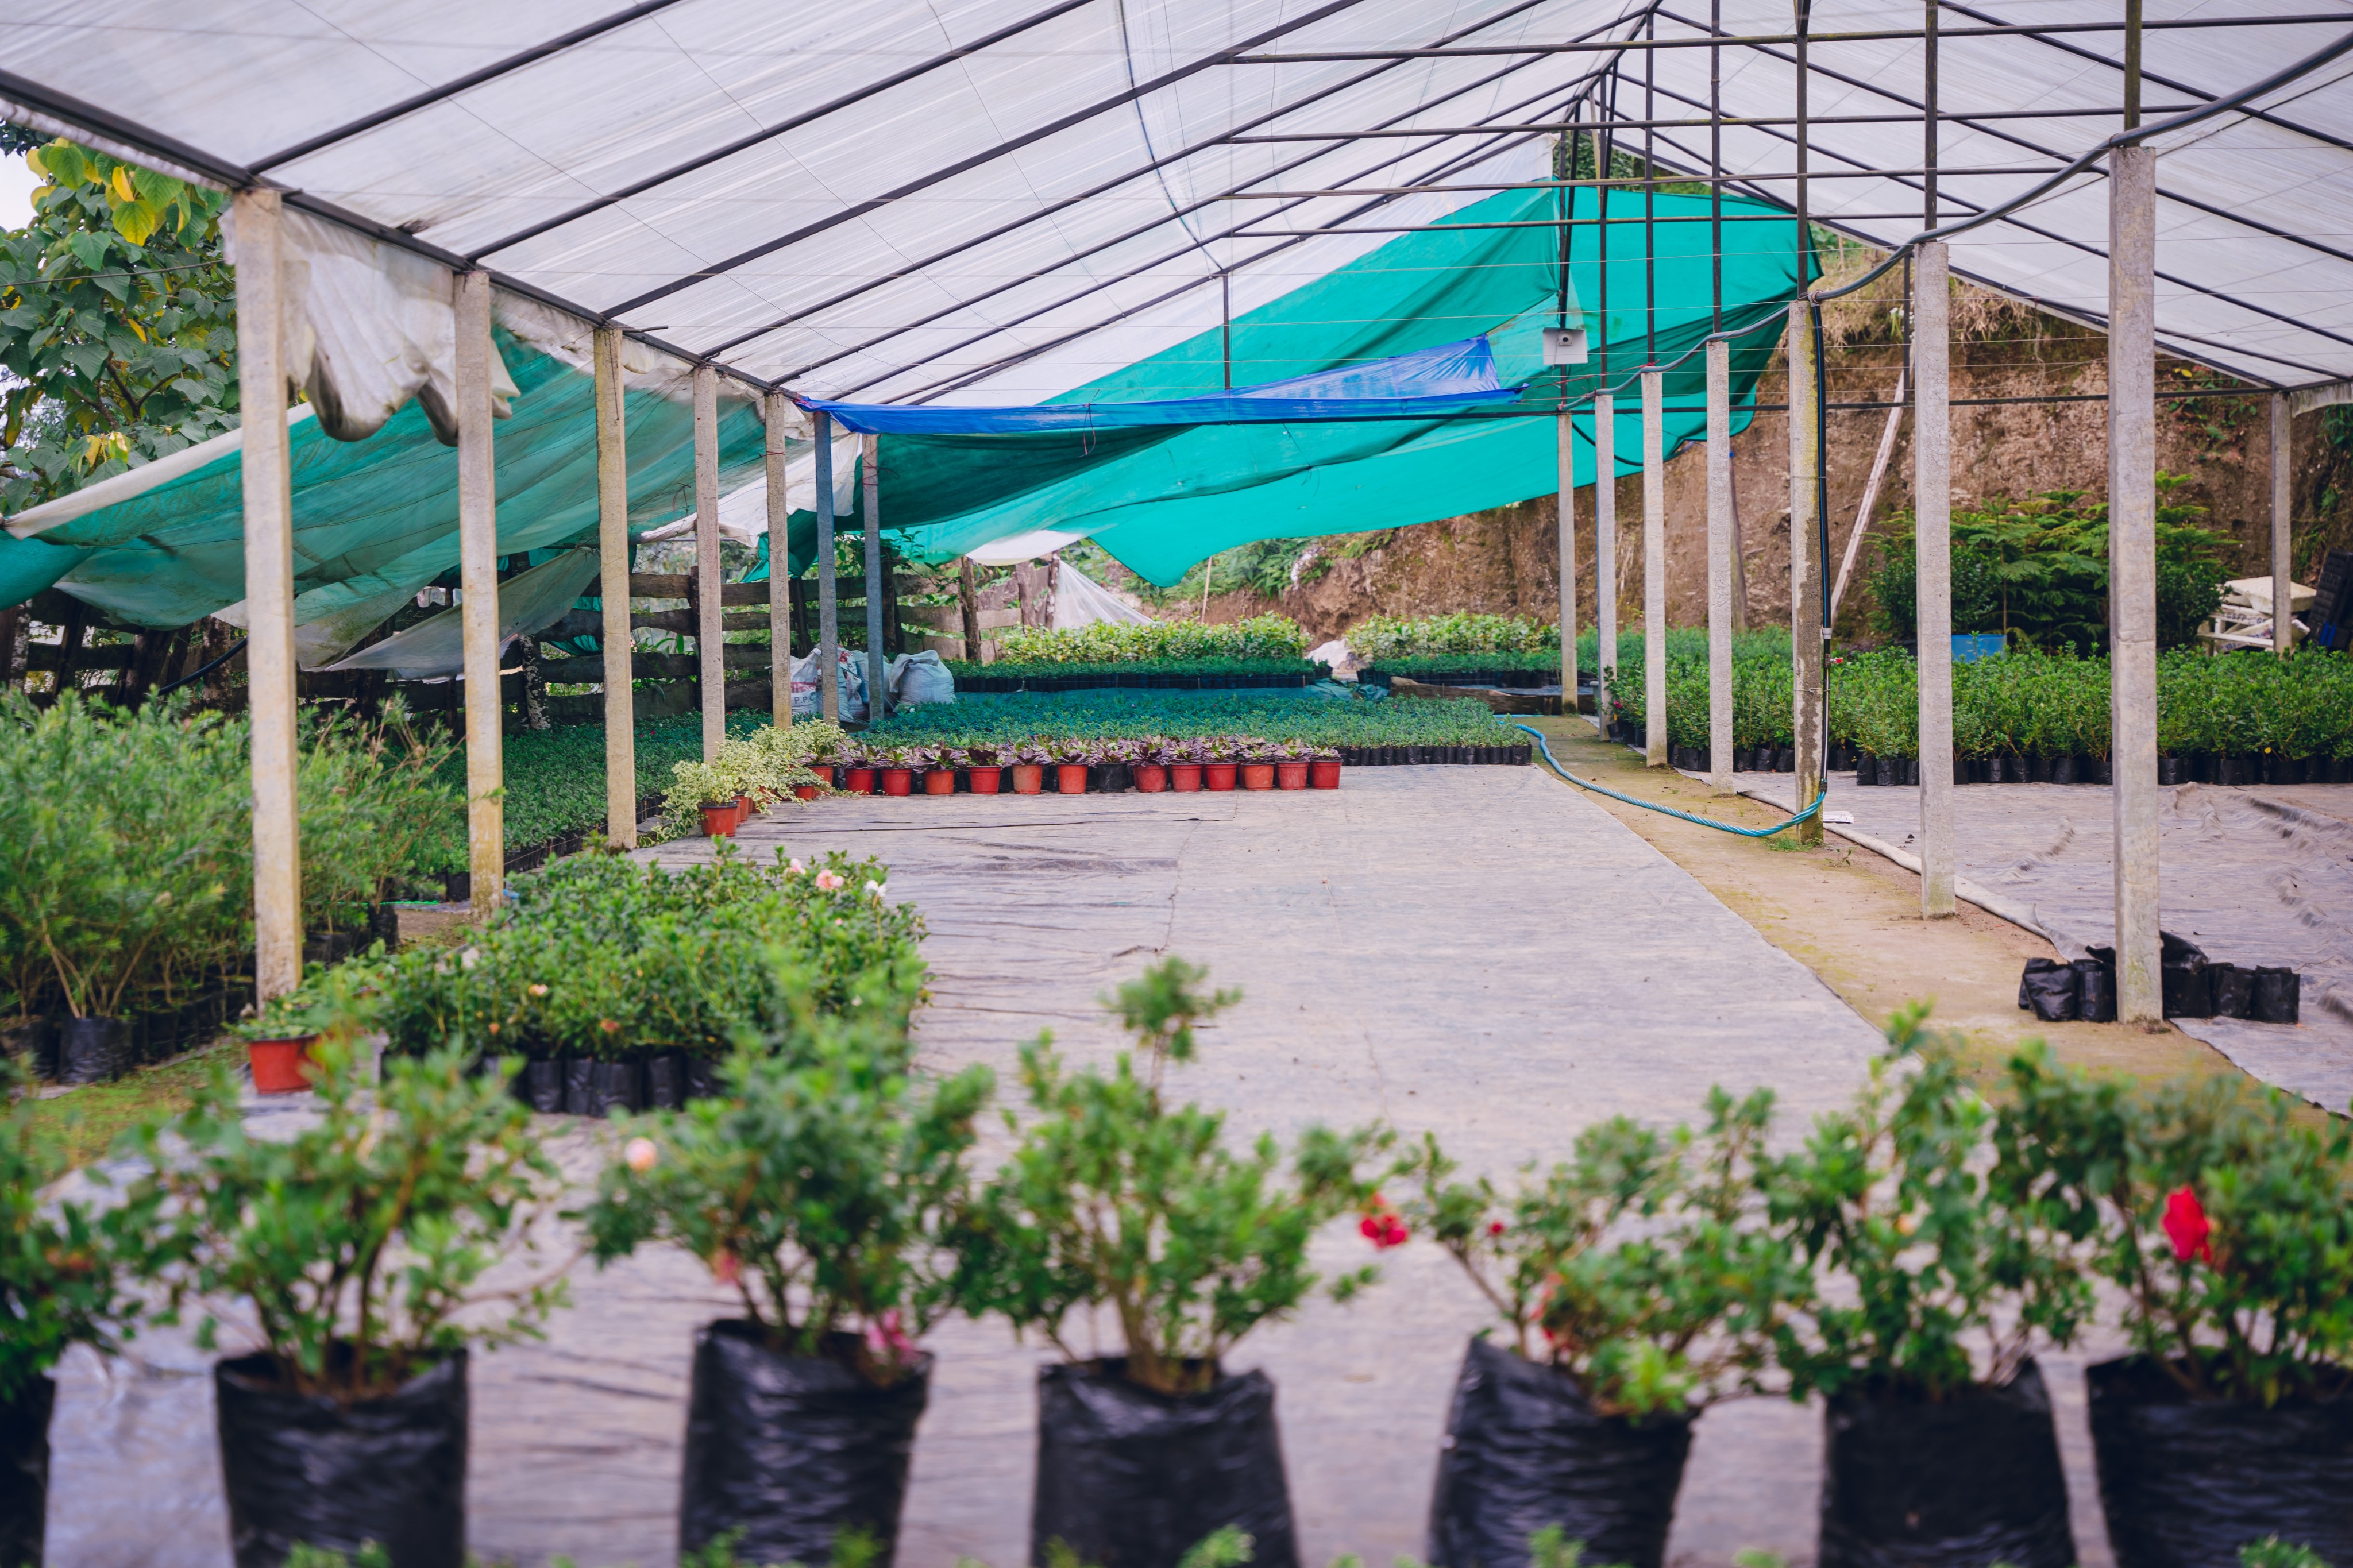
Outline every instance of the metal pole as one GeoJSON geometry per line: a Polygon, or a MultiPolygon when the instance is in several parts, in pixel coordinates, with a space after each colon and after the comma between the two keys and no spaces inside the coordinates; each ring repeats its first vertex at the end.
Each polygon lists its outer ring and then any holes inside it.
{"type": "Polygon", "coordinates": [[[2114,815],[2116,987],[2119,1020],[2156,1025],[2161,1018],[2155,633],[2154,152],[2144,145],[2116,149],[2110,158],[2109,442],[2111,554],[2112,796],[2114,815]]]}
{"type": "Polygon", "coordinates": [[[702,715],[702,751],[704,763],[714,759],[725,738],[725,690],[721,538],[718,528],[717,370],[704,363],[692,371],[693,483],[696,506],[697,649],[702,715]]]}
{"type": "MultiPolygon", "coordinates": [[[[1823,645],[1820,617],[1822,570],[1815,531],[1819,387],[1809,301],[1800,297],[1789,305],[1786,355],[1788,370],[1790,614],[1793,657],[1793,738],[1796,753],[1796,806],[1801,811],[1818,798],[1821,789],[1823,645]]],[[[1819,843],[1822,835],[1819,814],[1798,829],[1802,843],[1819,843]]]]}
{"type": "Polygon", "coordinates": [[[604,679],[603,683],[608,846],[624,851],[637,847],[637,786],[634,751],[633,637],[630,616],[630,552],[628,531],[625,383],[623,373],[624,334],[619,327],[599,327],[593,337],[596,428],[598,513],[604,679]]]}
{"type": "Polygon", "coordinates": [[[1642,405],[1642,457],[1646,763],[1654,767],[1667,765],[1666,605],[1662,433],[1662,373],[1646,370],[1640,378],[1642,405]]]}
{"type": "Polygon", "coordinates": [[[1562,714],[1573,715],[1578,711],[1578,674],[1576,521],[1574,493],[1573,419],[1565,406],[1556,420],[1558,569],[1559,620],[1561,641],[1562,714]]]}
{"type": "Polygon", "coordinates": [[[257,989],[262,1000],[292,991],[301,982],[301,949],[290,452],[286,432],[287,384],[283,358],[280,196],[275,190],[248,190],[233,195],[239,394],[246,435],[240,452],[247,604],[257,989]]]}
{"type": "Polygon", "coordinates": [[[1729,406],[1729,342],[1719,339],[1706,344],[1706,475],[1710,759],[1711,793],[1733,795],[1734,692],[1732,635],[1733,561],[1732,498],[1732,444],[1729,406]]]}
{"type": "Polygon", "coordinates": [[[864,555],[866,583],[867,678],[870,723],[888,717],[889,708],[883,635],[885,597],[896,591],[886,578],[882,562],[879,517],[879,435],[867,435],[862,443],[864,555]]]}
{"type": "Polygon", "coordinates": [[[503,887],[502,739],[503,704],[501,686],[494,446],[491,376],[491,281],[488,273],[477,270],[458,274],[456,305],[456,394],[459,427],[459,507],[471,909],[477,918],[485,918],[501,905],[503,887]]]}
{"type": "Polygon", "coordinates": [[[792,724],[791,672],[791,581],[787,432],[791,411],[790,402],[781,392],[770,392],[764,397],[768,574],[772,725],[785,729],[792,724]]]}
{"type": "Polygon", "coordinates": [[[2284,655],[2294,650],[2294,636],[2292,566],[2292,410],[2285,394],[2274,394],[2271,399],[2270,451],[2271,482],[2271,553],[2273,589],[2274,643],[2274,653],[2284,655]]]}
{"type": "Polygon", "coordinates": [[[1596,459],[1596,497],[1597,658],[1598,718],[1607,719],[1606,697],[1615,679],[1619,659],[1617,573],[1617,526],[1615,511],[1615,395],[1604,393],[1595,396],[1592,415],[1596,459]]]}
{"type": "Polygon", "coordinates": [[[1229,390],[1233,384],[1232,374],[1230,289],[1230,273],[1220,270],[1222,386],[1229,390]]]}
{"type": "Polygon", "coordinates": [[[839,656],[836,557],[835,498],[832,424],[829,414],[820,410],[812,415],[815,442],[815,472],[819,615],[820,714],[825,721],[839,723],[841,714],[839,667],[839,656]]]}
{"type": "MultiPolygon", "coordinates": [[[[1643,232],[1645,271],[1645,363],[1657,363],[1657,331],[1655,246],[1655,200],[1657,179],[1655,158],[1655,130],[1648,123],[1655,120],[1655,74],[1656,50],[1645,53],[1645,122],[1643,151],[1645,181],[1642,187],[1644,227],[1643,232]]],[[[1645,19],[1646,36],[1655,36],[1656,6],[1651,8],[1645,19]]]]}
{"type": "Polygon", "coordinates": [[[1915,255],[1912,307],[1915,409],[1915,577],[1922,882],[1923,917],[1936,919],[1956,916],[1951,613],[1948,255],[1944,243],[1920,245],[1915,255]]]}
{"type": "Polygon", "coordinates": [[[1721,46],[1713,41],[1721,32],[1722,0],[1711,0],[1710,26],[1710,150],[1709,185],[1711,204],[1712,331],[1722,331],[1723,268],[1722,153],[1721,46]]]}
{"type": "Polygon", "coordinates": [[[1923,159],[1924,179],[1924,228],[1933,230],[1938,223],[1937,174],[1940,146],[1938,51],[1939,0],[1926,0],[1926,20],[1924,29],[1923,159]]]}

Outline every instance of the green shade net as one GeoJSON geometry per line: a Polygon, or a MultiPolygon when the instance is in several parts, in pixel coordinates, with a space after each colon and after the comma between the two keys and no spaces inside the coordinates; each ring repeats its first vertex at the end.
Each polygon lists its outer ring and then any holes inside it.
{"type": "MultiPolygon", "coordinates": [[[[1649,226],[1641,193],[1609,192],[1605,226],[1597,192],[1579,188],[1568,207],[1556,190],[1507,192],[1469,206],[1431,230],[1404,236],[1232,322],[1232,357],[1270,381],[1408,353],[1487,332],[1505,383],[1526,382],[1521,401],[1505,415],[1316,424],[1233,424],[1066,434],[882,437],[881,513],[893,548],[917,560],[948,561],[996,540],[1042,528],[1088,532],[1132,571],[1165,587],[1206,556],[1254,540],[1363,531],[1433,521],[1554,493],[1558,483],[1556,421],[1539,416],[1690,351],[1715,328],[1714,227],[1705,196],[1658,195],[1649,226]],[[1559,216],[1572,220],[1567,308],[1596,346],[1587,365],[1545,370],[1540,331],[1560,317],[1559,216]],[[1601,319],[1600,235],[1608,234],[1607,321],[1601,319]],[[1656,275],[1656,321],[1647,315],[1646,281],[1656,275]],[[1534,220],[1537,227],[1470,227],[1534,220]]],[[[1818,270],[1799,247],[1796,221],[1755,202],[1724,203],[1723,326],[1758,328],[1733,343],[1734,431],[1746,427],[1757,382],[1781,335],[1769,321],[1818,270]]],[[[1105,402],[1195,395],[1221,384],[1225,334],[1213,329],[1051,401],[1105,402]]],[[[1704,356],[1696,354],[1664,376],[1664,450],[1704,435],[1704,356]]],[[[1640,469],[1639,388],[1626,384],[1610,444],[1618,474],[1640,469]]],[[[1591,484],[1596,468],[1589,416],[1576,421],[1576,482],[1591,484]]],[[[814,515],[793,513],[791,561],[797,570],[814,556],[814,515]]],[[[863,526],[857,508],[839,526],[863,526]]]]}

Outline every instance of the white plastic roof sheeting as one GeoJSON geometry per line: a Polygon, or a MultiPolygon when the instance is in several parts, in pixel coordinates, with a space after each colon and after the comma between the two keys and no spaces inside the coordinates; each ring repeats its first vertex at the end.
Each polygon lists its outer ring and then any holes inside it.
{"type": "MultiPolygon", "coordinates": [[[[1299,58],[1371,49],[1479,47],[1704,32],[1709,5],[1694,0],[881,0],[857,5],[780,6],[756,0],[646,0],[595,18],[556,0],[17,0],[0,75],[0,110],[230,184],[260,179],[389,240],[494,270],[505,284],[766,382],[831,398],[1021,403],[1053,395],[1216,323],[1229,270],[1236,314],[1366,251],[1381,236],[1307,231],[1427,222],[1478,193],[1279,197],[1264,194],[1540,177],[1543,123],[1613,96],[1618,118],[1663,117],[1706,112],[1705,49],[1299,58]]],[[[2260,381],[2300,386],[2353,373],[2353,64],[2340,59],[2236,113],[2159,141],[2158,327],[2172,347],[2260,381]]],[[[1948,216],[2013,196],[2119,128],[2121,35],[2114,31],[1967,37],[1969,27],[2116,22],[2116,0],[1947,0],[1942,104],[1985,116],[1942,130],[1948,216]]],[[[2353,18],[2256,25],[2284,0],[2147,0],[2149,118],[2222,96],[2341,37],[2353,18]]],[[[1954,245],[1958,270],[2090,320],[2105,310],[2105,193],[2097,172],[1954,245]]],[[[1886,39],[1812,45],[1811,111],[1896,118],[1810,128],[1815,173],[1918,164],[1921,44],[1886,39]]],[[[1816,179],[1814,213],[1884,244],[1917,230],[1918,179],[1816,179]]],[[[1725,50],[1723,109],[1733,117],[1787,118],[1793,105],[1792,48],[1765,44],[1725,50]]],[[[1815,0],[1815,34],[1919,26],[1915,0],[1815,0]]],[[[1795,167],[1790,127],[1727,127],[1727,167],[1760,178],[1795,167]]],[[[1788,0],[1720,0],[1726,33],[1786,33],[1788,0]]],[[[1704,169],[1705,132],[1659,130],[1661,160],[1704,169]]],[[[1790,183],[1761,179],[1752,193],[1787,203],[1790,183]]]]}

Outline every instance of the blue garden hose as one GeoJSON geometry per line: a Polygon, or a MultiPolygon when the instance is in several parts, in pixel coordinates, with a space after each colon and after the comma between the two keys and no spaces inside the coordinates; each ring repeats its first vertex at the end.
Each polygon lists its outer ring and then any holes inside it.
{"type": "Polygon", "coordinates": [[[1692,823],[1748,838],[1765,838],[1799,825],[1819,815],[1827,797],[1827,790],[1801,812],[1772,826],[1761,828],[1742,827],[1628,795],[1582,779],[1567,772],[1551,753],[1545,735],[1525,724],[1513,724],[1514,728],[1531,735],[1542,753],[1544,762],[1561,778],[1579,787],[1630,805],[1662,813],[1692,823]]]}

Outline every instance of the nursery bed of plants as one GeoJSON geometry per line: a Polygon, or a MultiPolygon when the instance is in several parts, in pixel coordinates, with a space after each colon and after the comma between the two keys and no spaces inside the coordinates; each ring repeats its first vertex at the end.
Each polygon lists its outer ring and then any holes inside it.
{"type": "Polygon", "coordinates": [[[1017,662],[1001,659],[985,666],[949,660],[959,695],[1071,691],[1105,689],[1210,690],[1308,686],[1331,678],[1330,666],[1300,659],[1242,659],[1207,658],[1197,659],[1138,659],[1131,661],[1017,662]]]}
{"type": "Polygon", "coordinates": [[[1267,615],[1225,623],[1209,624],[1189,620],[1124,623],[1099,622],[1079,629],[1013,628],[997,635],[998,662],[987,666],[951,661],[960,681],[965,673],[1003,672],[1006,667],[1068,666],[1111,667],[1141,664],[1168,666],[1225,661],[1252,664],[1300,661],[1307,647],[1306,633],[1289,617],[1267,615]]]}

